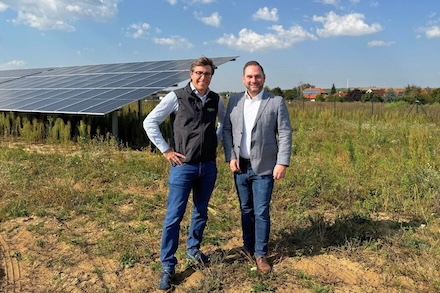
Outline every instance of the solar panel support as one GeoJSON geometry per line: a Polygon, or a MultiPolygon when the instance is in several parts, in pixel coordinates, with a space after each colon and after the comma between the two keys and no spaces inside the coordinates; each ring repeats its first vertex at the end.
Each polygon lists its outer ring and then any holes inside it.
{"type": "Polygon", "coordinates": [[[118,139],[118,110],[112,112],[112,133],[116,140],[118,139]]]}

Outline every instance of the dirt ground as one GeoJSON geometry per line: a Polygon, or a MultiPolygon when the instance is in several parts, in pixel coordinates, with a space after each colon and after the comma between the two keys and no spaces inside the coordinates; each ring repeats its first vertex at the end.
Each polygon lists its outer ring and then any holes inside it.
{"type": "MultiPolygon", "coordinates": [[[[121,293],[144,292],[155,292],[160,274],[146,263],[135,263],[133,267],[125,267],[116,259],[110,259],[91,252],[93,240],[102,238],[106,230],[84,219],[84,225],[76,225],[83,219],[61,220],[49,217],[42,218],[34,216],[14,219],[0,224],[0,292],[9,293],[50,293],[66,292],[77,293],[114,292],[121,293]],[[70,235],[72,240],[76,234],[88,240],[86,246],[60,239],[62,234],[70,235]],[[37,230],[44,222],[44,234],[37,230]]],[[[361,293],[376,292],[430,292],[410,278],[392,275],[383,271],[379,273],[374,266],[367,267],[364,263],[377,264],[380,268],[380,258],[361,263],[330,253],[323,254],[302,256],[268,256],[273,265],[273,275],[282,277],[282,284],[270,292],[318,292],[305,285],[299,279],[298,272],[303,272],[307,277],[317,280],[318,284],[330,284],[334,292],[357,292],[361,293]]],[[[217,275],[211,271],[222,267],[218,265],[202,270],[180,270],[177,283],[172,291],[178,293],[191,292],[191,288],[203,279],[207,273],[217,275]]],[[[205,253],[219,251],[223,253],[220,261],[227,266],[234,260],[242,257],[236,250],[241,246],[240,229],[231,232],[232,237],[222,247],[202,247],[205,253]]],[[[222,292],[229,293],[256,292],[252,287],[254,281],[243,273],[238,280],[231,275],[223,276],[234,286],[227,286],[222,292]]],[[[130,190],[134,195],[140,192],[130,190]]],[[[251,271],[256,268],[249,265],[251,271]]]]}
{"type": "MultiPolygon", "coordinates": [[[[34,228],[42,223],[42,218],[34,217],[26,217],[12,220],[1,224],[0,241],[0,292],[10,293],[35,292],[154,292],[158,281],[158,274],[144,264],[136,264],[130,268],[125,268],[115,261],[89,254],[86,249],[59,240],[57,235],[49,233],[42,235],[34,232],[34,228]]],[[[302,271],[326,284],[334,284],[334,292],[411,292],[408,288],[414,288],[413,280],[402,278],[397,280],[392,276],[385,274],[379,274],[370,269],[348,259],[341,259],[335,256],[327,254],[312,256],[291,258],[287,257],[277,261],[274,265],[273,274],[298,271],[302,271]],[[391,281],[401,283],[398,291],[388,286],[391,281]]],[[[180,274],[180,281],[173,292],[189,292],[189,288],[203,278],[204,271],[193,271],[180,274]]],[[[275,292],[314,292],[300,285],[292,273],[288,273],[284,285],[277,288],[275,292]]],[[[72,229],[67,222],[61,222],[53,218],[44,218],[44,226],[47,231],[55,231],[72,229]]],[[[221,249],[228,254],[225,259],[235,257],[234,248],[240,246],[239,237],[234,237],[221,249]]],[[[229,289],[223,292],[251,292],[251,282],[244,279],[239,288],[229,289]]],[[[82,228],[91,238],[104,232],[96,227],[88,226],[82,228]]]]}

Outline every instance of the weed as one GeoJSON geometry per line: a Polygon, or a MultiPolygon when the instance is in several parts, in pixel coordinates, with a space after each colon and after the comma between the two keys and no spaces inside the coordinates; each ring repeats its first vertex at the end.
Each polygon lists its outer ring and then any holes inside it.
{"type": "Polygon", "coordinates": [[[98,267],[94,267],[91,271],[91,273],[93,273],[97,275],[98,277],[98,278],[102,279],[103,277],[104,272],[102,268],[98,267]]]}
{"type": "Polygon", "coordinates": [[[43,248],[46,246],[46,243],[47,245],[46,241],[45,241],[41,239],[39,240],[38,240],[36,245],[38,246],[36,247],[43,248]]]}
{"type": "Polygon", "coordinates": [[[296,277],[300,282],[306,288],[312,289],[313,292],[318,293],[329,293],[334,291],[334,288],[331,286],[326,286],[320,285],[316,279],[307,275],[304,271],[299,270],[297,271],[296,272],[296,277]]]}
{"type": "MultiPolygon", "coordinates": [[[[388,281],[382,289],[389,291],[437,292],[440,288],[438,275],[440,259],[438,226],[440,211],[440,107],[436,105],[426,109],[432,113],[430,119],[407,115],[404,105],[377,105],[372,117],[370,106],[357,103],[341,103],[336,111],[330,103],[305,103],[304,110],[295,103],[289,104],[294,132],[291,162],[284,179],[276,181],[271,208],[271,229],[269,249],[281,266],[290,257],[296,262],[327,254],[358,263],[372,272],[381,272],[388,281]]],[[[93,126],[93,118],[74,121],[45,117],[43,121],[32,116],[0,113],[0,201],[0,230],[7,241],[13,241],[21,225],[28,223],[26,233],[37,237],[29,243],[37,247],[27,249],[20,264],[26,266],[26,260],[32,260],[34,268],[43,267],[54,274],[53,292],[63,290],[68,273],[66,269],[79,264],[72,254],[48,256],[33,251],[49,253],[55,240],[71,251],[79,251],[89,259],[105,258],[133,271],[139,267],[157,273],[162,269],[159,261],[160,237],[166,208],[169,165],[160,153],[151,148],[141,127],[124,127],[123,135],[138,137],[139,150],[129,148],[106,132],[106,125],[93,126]],[[55,220],[55,227],[50,227],[51,218],[55,220]],[[41,236],[52,235],[50,240],[41,236]],[[29,223],[33,217],[41,217],[29,223]]],[[[244,292],[275,292],[287,278],[303,289],[315,292],[343,291],[336,280],[333,284],[321,276],[312,276],[291,267],[285,268],[286,273],[265,278],[241,260],[227,262],[222,255],[205,272],[204,281],[188,290],[194,292],[226,292],[230,289],[240,289],[244,292]]],[[[240,214],[232,175],[219,145],[218,154],[218,181],[209,205],[209,218],[201,249],[213,250],[240,245],[237,241],[241,239],[240,214]]],[[[181,224],[180,244],[176,256],[182,267],[185,261],[185,241],[189,227],[191,203],[181,224]]],[[[89,270],[103,282],[109,279],[107,270],[94,264],[89,270]]],[[[128,121],[131,114],[125,109],[121,114],[128,121]]],[[[14,257],[21,258],[20,250],[14,247],[14,257]]],[[[106,284],[100,290],[118,291],[106,284]]],[[[167,121],[162,130],[169,134],[167,121]]],[[[154,285],[146,285],[147,290],[158,285],[154,285]]],[[[128,278],[130,272],[124,272],[124,277],[128,278]]],[[[144,110],[151,109],[150,103],[144,110]]]]}
{"type": "Polygon", "coordinates": [[[261,282],[256,282],[252,284],[252,288],[251,288],[250,292],[276,292],[272,290],[267,285],[261,282]]]}
{"type": "Polygon", "coordinates": [[[129,268],[134,266],[138,259],[137,255],[131,250],[129,249],[127,249],[122,252],[120,257],[119,260],[122,265],[129,268]]]}
{"type": "Polygon", "coordinates": [[[16,251],[14,252],[13,252],[12,256],[11,254],[12,257],[18,259],[16,260],[21,260],[22,258],[22,254],[20,252],[16,251]]]}

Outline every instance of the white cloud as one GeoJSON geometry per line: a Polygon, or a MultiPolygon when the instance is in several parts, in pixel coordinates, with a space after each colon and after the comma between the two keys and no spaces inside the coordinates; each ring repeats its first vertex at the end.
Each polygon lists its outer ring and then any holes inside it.
{"type": "Polygon", "coordinates": [[[5,70],[21,68],[25,67],[26,63],[24,61],[20,60],[13,60],[6,63],[0,64],[0,70],[5,70]]]}
{"type": "Polygon", "coordinates": [[[93,1],[87,0],[79,0],[75,1],[65,0],[35,0],[31,1],[27,0],[1,0],[2,5],[6,5],[8,8],[17,12],[17,17],[10,21],[16,24],[26,25],[41,30],[56,30],[75,31],[74,22],[80,19],[89,19],[97,21],[105,21],[115,16],[118,12],[117,5],[122,0],[93,1]]]}
{"type": "Polygon", "coordinates": [[[146,36],[151,27],[148,23],[136,23],[138,24],[132,23],[126,30],[125,36],[133,38],[135,39],[146,38],[146,36]]]}
{"type": "Polygon", "coordinates": [[[436,38],[440,38],[440,26],[437,26],[436,25],[423,29],[425,33],[426,38],[431,39],[436,38]]]}
{"type": "Polygon", "coordinates": [[[390,41],[386,42],[382,40],[376,40],[368,42],[368,46],[371,47],[389,47],[395,44],[395,42],[390,41]]]}
{"type": "Polygon", "coordinates": [[[231,48],[252,52],[257,51],[261,51],[273,49],[281,49],[288,48],[297,43],[307,40],[316,40],[316,37],[299,26],[292,26],[290,29],[286,30],[280,25],[274,25],[269,28],[274,32],[266,34],[259,34],[249,29],[243,28],[239,33],[237,37],[232,34],[226,34],[222,37],[216,40],[217,44],[225,45],[231,48]]]}
{"type": "Polygon", "coordinates": [[[262,20],[278,22],[278,12],[277,8],[274,8],[270,10],[269,9],[268,7],[264,7],[264,8],[257,9],[259,10],[253,15],[253,19],[256,20],[260,19],[262,20]]]}
{"type": "Polygon", "coordinates": [[[327,14],[327,16],[325,17],[313,15],[313,21],[323,23],[323,29],[317,29],[317,34],[322,37],[343,36],[358,36],[376,33],[382,30],[382,26],[378,23],[374,23],[370,25],[364,22],[365,15],[358,13],[353,13],[345,15],[340,16],[332,11],[327,14]]]}
{"type": "Polygon", "coordinates": [[[313,2],[316,2],[328,5],[332,5],[336,7],[339,7],[340,5],[340,1],[338,0],[316,0],[313,2]]]}
{"type": "Polygon", "coordinates": [[[193,47],[193,45],[186,38],[179,36],[172,36],[168,38],[154,38],[153,41],[154,43],[162,45],[166,45],[170,47],[170,49],[174,50],[179,49],[189,49],[193,47]]]}
{"type": "Polygon", "coordinates": [[[193,4],[199,3],[202,4],[210,4],[215,2],[215,0],[191,0],[190,3],[193,4]]]}
{"type": "Polygon", "coordinates": [[[370,2],[370,7],[379,7],[379,5],[380,5],[378,1],[373,0],[371,1],[370,2]]]}
{"type": "Polygon", "coordinates": [[[7,5],[1,2],[0,3],[0,12],[6,11],[5,10],[9,7],[7,5]]]}
{"type": "Polygon", "coordinates": [[[216,27],[220,27],[222,17],[220,16],[218,12],[216,12],[207,17],[203,17],[201,13],[194,12],[194,16],[203,23],[210,26],[216,27]]]}
{"type": "MultiPolygon", "coordinates": [[[[210,4],[215,2],[217,0],[183,0],[180,2],[186,3],[191,5],[198,4],[210,4]]],[[[164,0],[167,2],[171,5],[176,5],[178,2],[178,0],[164,0]]],[[[183,9],[185,10],[188,8],[185,6],[183,6],[183,9]]]]}
{"type": "Polygon", "coordinates": [[[76,51],[77,55],[81,55],[86,54],[95,53],[95,49],[87,47],[85,47],[80,49],[79,49],[76,51]]]}
{"type": "Polygon", "coordinates": [[[431,19],[436,17],[437,13],[438,12],[432,12],[428,15],[429,19],[430,17],[431,19]]]}

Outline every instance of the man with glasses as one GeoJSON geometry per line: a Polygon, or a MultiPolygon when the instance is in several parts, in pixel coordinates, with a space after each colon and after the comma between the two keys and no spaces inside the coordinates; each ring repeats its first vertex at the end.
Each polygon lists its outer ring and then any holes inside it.
{"type": "Polygon", "coordinates": [[[212,60],[204,56],[195,60],[192,64],[190,70],[191,81],[183,88],[168,93],[161,101],[148,115],[143,122],[143,126],[151,142],[160,150],[171,165],[168,182],[169,186],[167,209],[163,227],[160,257],[163,269],[160,275],[159,290],[169,290],[177,262],[175,255],[178,247],[180,224],[184,215],[191,190],[194,204],[187,243],[187,258],[196,264],[203,266],[209,263],[209,258],[199,250],[208,216],[208,204],[213,190],[217,175],[216,156],[217,142],[221,139],[222,131],[222,124],[225,112],[223,101],[216,92],[210,91],[209,86],[216,67],[212,60]],[[172,145],[167,144],[158,126],[170,115],[172,130],[172,145]]]}
{"type": "Polygon", "coordinates": [[[243,241],[245,254],[251,257],[255,256],[255,260],[259,271],[264,274],[270,273],[271,269],[267,259],[269,234],[270,230],[270,203],[275,180],[284,178],[286,169],[290,162],[292,139],[292,133],[287,106],[283,98],[264,91],[265,74],[261,65],[255,61],[250,61],[244,65],[242,78],[246,91],[232,96],[229,100],[224,122],[224,132],[223,143],[225,154],[225,158],[234,174],[234,179],[240,205],[243,241]]]}

